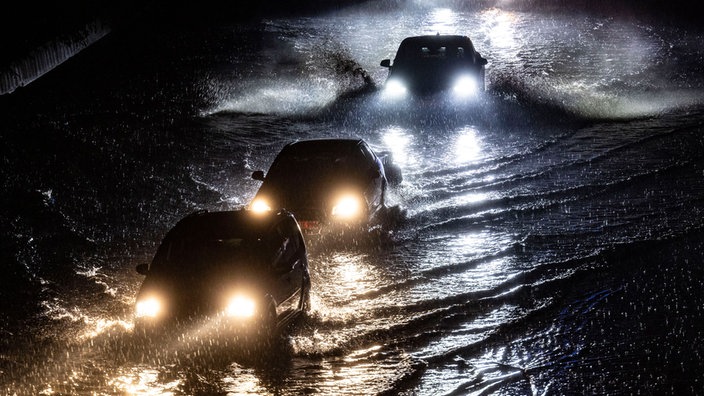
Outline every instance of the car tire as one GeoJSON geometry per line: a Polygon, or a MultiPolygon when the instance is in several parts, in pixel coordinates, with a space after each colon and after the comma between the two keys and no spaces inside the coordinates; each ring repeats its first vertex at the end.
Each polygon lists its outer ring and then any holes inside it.
{"type": "Polygon", "coordinates": [[[309,311],[311,307],[310,296],[311,282],[309,276],[304,276],[302,283],[301,294],[301,298],[299,306],[302,313],[305,314],[309,311]]]}
{"type": "Polygon", "coordinates": [[[273,339],[276,333],[277,329],[277,321],[276,304],[274,298],[270,296],[267,296],[266,308],[265,309],[261,316],[260,334],[263,341],[268,342],[273,339]]]}

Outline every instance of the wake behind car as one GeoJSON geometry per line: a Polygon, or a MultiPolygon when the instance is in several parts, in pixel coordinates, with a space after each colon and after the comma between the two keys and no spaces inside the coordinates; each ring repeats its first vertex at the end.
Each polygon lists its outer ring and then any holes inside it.
{"type": "Polygon", "coordinates": [[[135,314],[135,330],[149,332],[203,326],[215,327],[220,331],[230,331],[235,335],[250,335],[268,337],[288,324],[307,309],[309,304],[310,281],[306,248],[299,226],[293,215],[285,211],[257,213],[242,209],[232,211],[210,212],[197,212],[180,220],[164,237],[150,265],[142,264],[137,266],[137,272],[146,276],[137,295],[135,314]]]}
{"type": "Polygon", "coordinates": [[[489,62],[476,51],[472,42],[469,37],[460,35],[437,35],[410,36],[401,42],[392,63],[390,59],[381,60],[380,66],[389,68],[388,76],[383,89],[384,96],[391,99],[398,99],[411,95],[427,95],[439,93],[445,93],[454,98],[472,98],[477,96],[485,90],[485,65],[489,62]]]}
{"type": "Polygon", "coordinates": [[[393,162],[389,153],[384,152],[376,154],[363,139],[334,139],[330,138],[305,140],[289,143],[280,152],[274,160],[267,174],[262,171],[254,171],[252,178],[263,182],[250,205],[251,210],[262,211],[283,208],[292,211],[305,231],[320,231],[324,228],[338,230],[359,229],[372,225],[385,208],[387,187],[401,182],[401,171],[393,162]]]}

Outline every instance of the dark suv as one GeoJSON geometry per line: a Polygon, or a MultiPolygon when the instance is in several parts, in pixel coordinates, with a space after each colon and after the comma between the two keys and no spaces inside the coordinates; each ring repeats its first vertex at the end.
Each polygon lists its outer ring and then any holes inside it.
{"type": "Polygon", "coordinates": [[[286,145],[276,157],[266,175],[261,171],[254,172],[252,177],[263,182],[249,207],[253,210],[258,211],[284,208],[293,212],[305,231],[318,231],[325,226],[338,227],[349,227],[366,226],[372,223],[376,215],[385,208],[386,190],[388,185],[394,185],[401,182],[401,173],[399,168],[392,163],[390,153],[375,153],[366,142],[360,139],[330,139],[298,140],[286,145]]]}
{"type": "Polygon", "coordinates": [[[468,37],[459,35],[426,35],[406,38],[401,42],[392,64],[389,58],[381,61],[381,66],[389,68],[389,73],[384,86],[384,95],[391,97],[402,97],[409,93],[422,95],[440,92],[447,92],[458,97],[472,97],[485,90],[485,65],[489,62],[475,50],[472,42],[468,37]]]}

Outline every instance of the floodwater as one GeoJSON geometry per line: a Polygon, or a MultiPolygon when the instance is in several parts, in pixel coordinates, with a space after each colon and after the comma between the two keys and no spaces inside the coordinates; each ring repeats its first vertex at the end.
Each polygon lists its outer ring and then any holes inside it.
{"type": "Polygon", "coordinates": [[[332,395],[391,394],[426,395],[701,394],[704,390],[704,106],[704,34],[694,29],[630,15],[425,5],[413,2],[350,7],[335,13],[265,18],[254,23],[168,26],[114,32],[51,73],[2,102],[2,241],[0,394],[223,394],[332,395]],[[360,243],[327,244],[309,237],[313,309],[273,347],[261,349],[227,345],[201,334],[149,343],[131,333],[134,299],[142,278],[133,268],[151,259],[161,238],[181,217],[199,209],[217,210],[241,207],[251,199],[259,184],[249,177],[254,170],[266,170],[280,148],[291,140],[320,137],[361,137],[378,150],[390,150],[403,171],[404,182],[389,194],[402,213],[380,238],[360,243]],[[477,102],[452,106],[434,102],[389,103],[378,94],[387,72],[378,62],[391,57],[404,36],[439,33],[467,34],[487,60],[487,94],[477,102]]]}

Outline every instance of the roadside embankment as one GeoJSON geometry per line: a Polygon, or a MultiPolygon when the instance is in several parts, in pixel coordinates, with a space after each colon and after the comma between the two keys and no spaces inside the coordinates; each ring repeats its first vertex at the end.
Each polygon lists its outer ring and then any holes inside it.
{"type": "Polygon", "coordinates": [[[11,93],[20,87],[25,86],[48,72],[105,36],[111,31],[110,25],[101,21],[97,20],[87,24],[84,28],[74,32],[63,34],[35,48],[22,57],[15,59],[0,69],[0,95],[11,93]]]}

